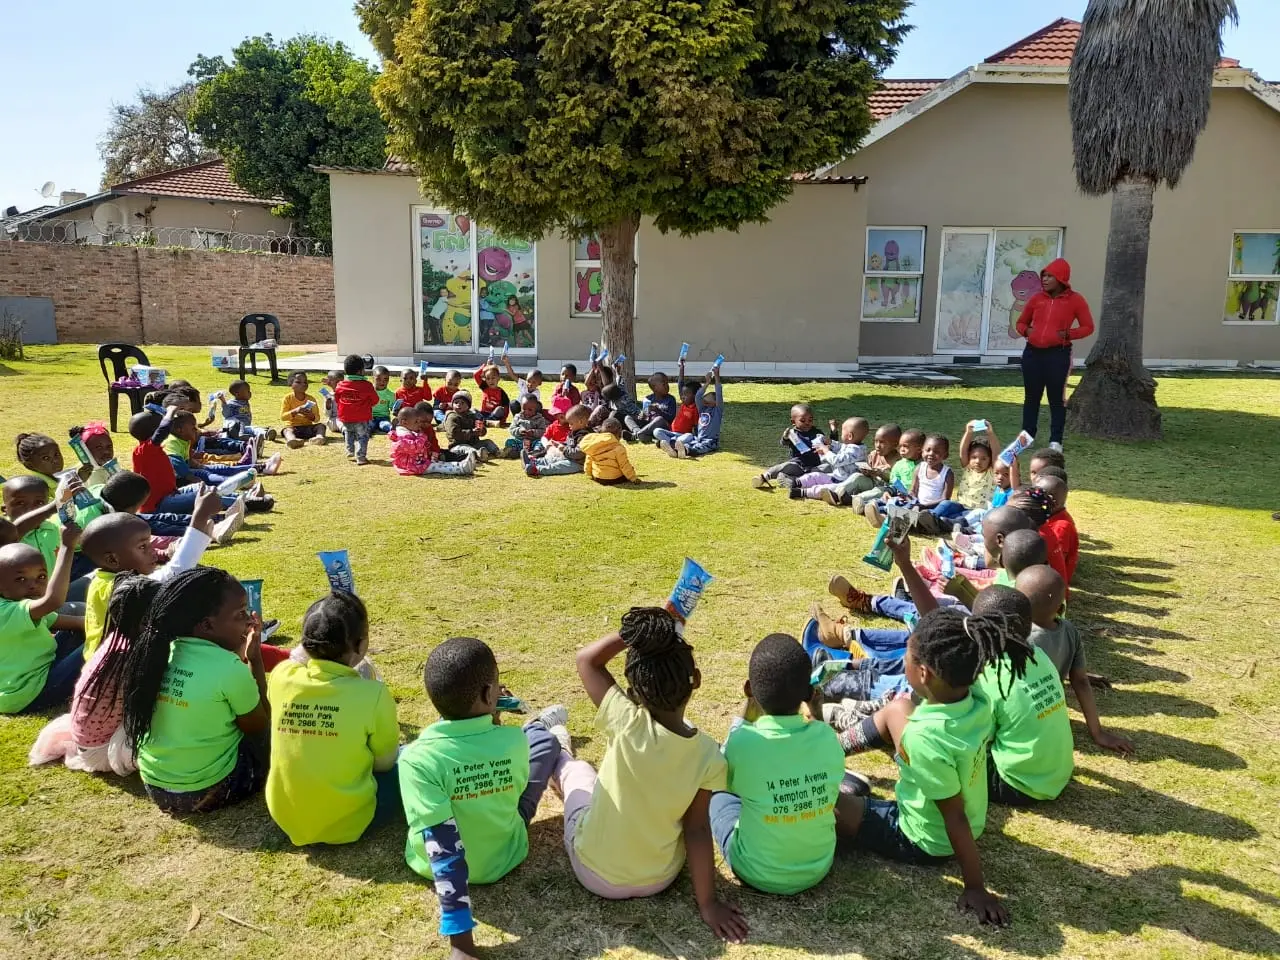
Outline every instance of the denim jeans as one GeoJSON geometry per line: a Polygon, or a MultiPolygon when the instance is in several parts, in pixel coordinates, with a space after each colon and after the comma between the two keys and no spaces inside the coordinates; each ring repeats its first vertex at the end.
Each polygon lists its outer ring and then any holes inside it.
{"type": "Polygon", "coordinates": [[[365,422],[353,423],[343,422],[342,427],[346,450],[349,455],[353,454],[360,459],[367,459],[367,449],[372,427],[371,422],[365,422]]]}
{"type": "MultiPolygon", "coordinates": [[[[156,512],[165,512],[190,516],[194,508],[196,496],[202,486],[201,483],[180,488],[162,499],[156,506],[156,512]]],[[[235,504],[236,496],[221,496],[221,500],[223,508],[228,508],[235,504]]]]}
{"type": "Polygon", "coordinates": [[[742,802],[738,796],[727,792],[716,792],[711,796],[709,814],[711,832],[726,864],[732,871],[732,864],[730,860],[730,849],[732,838],[740,819],[742,802]]]}
{"type": "Polygon", "coordinates": [[[189,514],[167,513],[153,513],[149,514],[138,514],[139,518],[147,522],[154,536],[183,536],[189,528],[191,518],[189,514]]]}
{"type": "Polygon", "coordinates": [[[529,745],[530,755],[528,783],[518,802],[518,813],[527,825],[536,813],[541,798],[551,780],[563,751],[560,742],[551,734],[540,720],[532,720],[522,728],[529,745]]]}
{"type": "Polygon", "coordinates": [[[719,443],[718,438],[699,439],[692,433],[677,434],[667,429],[657,428],[652,433],[654,440],[658,443],[665,441],[672,443],[679,441],[683,443],[688,453],[694,456],[701,456],[717,451],[719,443]]]}
{"type": "Polygon", "coordinates": [[[558,457],[554,459],[543,458],[532,461],[541,476],[552,476],[567,475],[584,472],[584,467],[582,463],[563,457],[558,457]]]}
{"type": "MultiPolygon", "coordinates": [[[[830,677],[823,685],[823,695],[830,700],[844,699],[861,700],[873,700],[889,694],[896,694],[909,689],[905,674],[904,657],[900,655],[895,658],[867,658],[849,661],[847,669],[830,677]]],[[[902,643],[905,650],[905,635],[902,643]]]]}
{"type": "Polygon", "coordinates": [[[397,767],[393,766],[389,771],[373,773],[376,786],[376,803],[373,818],[367,830],[390,824],[394,824],[402,828],[407,824],[403,808],[397,767]]]}
{"type": "Polygon", "coordinates": [[[42,691],[19,713],[37,712],[62,705],[70,699],[84,664],[83,648],[84,638],[83,632],[64,630],[55,634],[56,649],[54,662],[50,665],[42,691]]]}
{"type": "Polygon", "coordinates": [[[944,500],[930,509],[934,516],[941,520],[955,521],[962,519],[968,510],[968,508],[960,502],[952,500],[944,500]]]}
{"type": "MultiPolygon", "coordinates": [[[[873,597],[871,605],[872,611],[886,618],[906,622],[908,617],[918,617],[917,607],[913,601],[892,596],[883,595],[873,597]]],[[[939,607],[950,607],[954,606],[963,608],[959,600],[948,595],[943,595],[935,598],[939,607]]],[[[871,631],[875,633],[884,631],[871,631]]]]}

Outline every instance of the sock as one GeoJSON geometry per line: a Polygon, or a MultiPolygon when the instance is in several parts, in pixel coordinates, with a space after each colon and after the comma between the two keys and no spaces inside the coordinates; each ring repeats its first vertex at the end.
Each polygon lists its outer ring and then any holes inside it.
{"type": "Polygon", "coordinates": [[[884,740],[876,725],[874,716],[868,716],[839,734],[838,738],[846,756],[864,752],[884,745],[884,740]]]}

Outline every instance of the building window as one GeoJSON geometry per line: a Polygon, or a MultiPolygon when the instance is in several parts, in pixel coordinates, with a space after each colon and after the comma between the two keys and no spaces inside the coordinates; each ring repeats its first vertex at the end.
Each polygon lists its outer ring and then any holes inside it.
{"type": "Polygon", "coordinates": [[[602,314],[602,300],[603,280],[600,245],[598,239],[593,236],[579,239],[575,242],[573,262],[572,315],[576,317],[599,318],[602,314]]]}
{"type": "Polygon", "coordinates": [[[1263,323],[1277,324],[1277,301],[1280,297],[1280,231],[1264,231],[1242,230],[1233,234],[1229,272],[1223,315],[1224,324],[1242,325],[1263,323]]]}
{"type": "Polygon", "coordinates": [[[919,322],[921,289],[924,267],[925,227],[868,227],[860,319],[865,322],[919,322]]]}

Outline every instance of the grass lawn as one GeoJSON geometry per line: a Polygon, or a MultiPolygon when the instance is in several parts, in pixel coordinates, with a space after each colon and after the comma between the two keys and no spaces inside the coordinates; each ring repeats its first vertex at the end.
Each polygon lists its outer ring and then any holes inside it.
{"type": "MultiPolygon", "coordinates": [[[[1279,479],[1267,455],[1280,449],[1280,378],[1213,375],[1166,376],[1159,385],[1168,441],[1135,447],[1068,439],[1072,510],[1085,541],[1072,602],[1073,618],[1091,629],[1090,668],[1114,678],[1115,690],[1098,698],[1105,723],[1135,741],[1139,755],[1128,762],[1093,748],[1076,710],[1077,778],[1057,803],[1026,813],[993,807],[980,846],[989,884],[1008,900],[1014,924],[996,932],[956,913],[957,871],[900,867],[870,858],[841,859],[819,888],[794,900],[758,895],[722,875],[722,888],[747,911],[752,939],[740,948],[716,943],[698,918],[686,877],[651,900],[605,904],[580,889],[568,868],[555,798],[544,799],[526,863],[498,885],[474,890],[478,942],[502,960],[567,958],[1030,957],[1280,956],[1280,660],[1273,640],[1280,625],[1279,479]]],[[[690,628],[704,679],[689,716],[716,737],[726,733],[755,640],[777,629],[798,634],[832,572],[884,589],[889,579],[861,562],[872,533],[853,513],[750,489],[748,477],[779,454],[776,441],[793,400],[815,401],[820,422],[854,413],[959,435],[966,419],[989,417],[1005,439],[1017,432],[1021,388],[1012,376],[975,374],[969,386],[941,389],[835,384],[729,385],[722,452],[703,461],[673,462],[652,449],[632,449],[643,485],[602,489],[579,476],[528,481],[513,463],[492,465],[470,480],[399,478],[384,464],[356,471],[338,445],[287,452],[284,474],[267,482],[279,505],[208,559],[241,577],[264,577],[267,612],[284,620],[277,642],[291,643],[305,607],[326,589],[316,550],[349,547],[358,588],[373,613],[373,653],[396,698],[405,741],[435,717],[420,683],[420,666],[431,647],[449,635],[481,636],[497,650],[505,682],[538,706],[565,701],[581,756],[598,762],[603,750],[573,668],[573,650],[612,628],[628,605],[662,600],[687,553],[717,575],[690,628]]],[[[27,750],[46,717],[0,718],[0,957],[57,960],[86,957],[369,958],[445,956],[432,891],[403,864],[403,833],[386,828],[349,847],[295,850],[270,822],[261,799],[183,823],[158,813],[138,783],[26,765],[27,750]]],[[[33,348],[27,361],[0,366],[1,474],[17,473],[10,438],[33,429],[64,438],[67,426],[105,416],[104,386],[89,347],[33,348]]],[[[200,349],[147,348],[154,362],[206,389],[225,384],[200,349]]],[[[894,766],[879,754],[850,761],[890,797],[894,766]]],[[[254,385],[258,422],[275,417],[284,388],[254,385]]],[[[119,434],[116,449],[126,463],[132,443],[119,434]]],[[[385,464],[385,440],[374,441],[373,458],[385,464]]]]}

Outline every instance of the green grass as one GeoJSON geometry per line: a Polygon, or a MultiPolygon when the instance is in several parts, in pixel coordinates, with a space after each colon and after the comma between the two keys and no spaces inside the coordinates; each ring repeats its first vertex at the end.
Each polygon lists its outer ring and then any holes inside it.
{"type": "MultiPolygon", "coordinates": [[[[1280,486],[1271,456],[1280,448],[1280,379],[1189,374],[1160,380],[1167,441],[1127,447],[1068,438],[1073,509],[1085,542],[1072,603],[1073,617],[1093,630],[1090,665],[1116,682],[1099,701],[1106,723],[1136,741],[1139,756],[1130,762],[1094,750],[1076,712],[1078,777],[1058,802],[1028,813],[992,808],[981,848],[989,882],[1012,907],[1013,926],[992,932],[955,913],[956,871],[904,868],[868,858],[842,859],[820,888],[793,900],[758,895],[722,876],[724,891],[741,902],[753,927],[749,945],[716,944],[697,918],[687,880],[648,902],[604,903],[580,890],[568,868],[555,799],[544,800],[527,863],[500,884],[474,891],[479,942],[500,958],[673,957],[701,958],[1168,957],[1277,956],[1280,952],[1280,771],[1276,631],[1279,626],[1280,486]]],[[[294,639],[303,610],[326,588],[316,550],[349,547],[358,587],[373,612],[373,650],[396,698],[406,741],[434,717],[418,678],[431,646],[450,635],[479,635],[496,648],[507,684],[538,705],[565,701],[583,757],[597,762],[603,750],[571,664],[574,649],[611,628],[627,605],[664,598],[684,554],[693,555],[717,575],[690,628],[704,678],[689,713],[709,733],[723,736],[740,695],[748,653],[756,639],[775,629],[797,632],[834,571],[883,588],[888,580],[861,562],[872,533],[850,513],[751,490],[746,478],[777,455],[775,440],[793,399],[816,401],[820,420],[854,413],[957,434],[970,417],[991,418],[1005,438],[1016,432],[1020,387],[1010,375],[976,373],[968,386],[940,389],[831,384],[729,385],[723,452],[704,461],[676,463],[651,450],[632,450],[645,483],[637,488],[598,488],[581,477],[526,480],[512,464],[493,465],[471,480],[398,478],[386,465],[356,471],[336,446],[288,453],[285,474],[267,483],[279,506],[209,558],[239,576],[265,577],[267,607],[294,639]]],[[[184,823],[163,816],[141,795],[139,783],[25,766],[26,752],[45,718],[0,718],[0,957],[54,960],[85,957],[368,958],[443,956],[433,895],[403,864],[401,833],[387,829],[346,848],[295,850],[273,829],[261,799],[184,823]]],[[[17,471],[7,439],[25,429],[65,436],[66,426],[105,415],[103,385],[89,347],[34,348],[28,361],[0,367],[1,474],[17,471]]],[[[202,350],[148,348],[154,361],[206,388],[222,385],[202,350]]],[[[851,762],[889,796],[893,767],[879,755],[851,762]]],[[[284,388],[254,385],[259,421],[274,417],[284,388]]]]}

